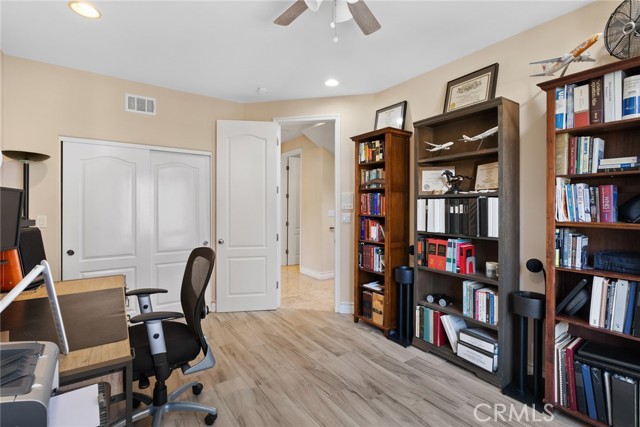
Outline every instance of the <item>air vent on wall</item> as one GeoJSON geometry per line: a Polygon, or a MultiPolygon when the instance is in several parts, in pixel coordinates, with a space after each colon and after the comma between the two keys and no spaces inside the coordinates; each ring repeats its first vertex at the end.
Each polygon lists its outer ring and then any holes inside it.
{"type": "Polygon", "coordinates": [[[125,110],[129,112],[133,112],[152,115],[156,115],[156,100],[152,98],[129,94],[125,94],[125,110]]]}

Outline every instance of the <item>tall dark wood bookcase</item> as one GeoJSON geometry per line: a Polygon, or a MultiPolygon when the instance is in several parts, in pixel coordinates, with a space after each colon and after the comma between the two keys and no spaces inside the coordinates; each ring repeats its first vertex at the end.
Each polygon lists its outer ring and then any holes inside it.
{"type": "Polygon", "coordinates": [[[498,98],[419,121],[414,123],[415,159],[415,199],[417,208],[419,199],[475,199],[481,197],[499,197],[499,214],[498,237],[480,237],[476,235],[418,231],[417,218],[414,227],[416,243],[421,238],[437,238],[441,239],[470,238],[475,246],[476,274],[461,274],[419,264],[416,250],[414,289],[414,301],[416,305],[464,318],[468,327],[479,327],[498,333],[498,370],[492,373],[465,360],[455,354],[448,343],[438,347],[414,335],[412,344],[416,347],[440,356],[475,373],[479,377],[502,389],[511,382],[512,374],[513,323],[509,307],[510,294],[518,289],[519,277],[519,104],[504,98],[498,98]],[[475,176],[478,165],[498,162],[498,174],[499,190],[489,192],[475,193],[475,180],[464,180],[460,187],[461,194],[420,195],[421,167],[432,167],[454,166],[457,175],[475,176]],[[462,314],[463,280],[477,281],[492,289],[499,295],[497,324],[490,324],[462,314]],[[452,303],[446,307],[426,302],[426,294],[442,293],[451,297],[452,303]],[[494,279],[486,277],[484,269],[486,261],[499,261],[499,277],[494,279]],[[463,142],[462,135],[475,136],[497,126],[497,132],[481,141],[463,142]],[[435,144],[455,143],[447,150],[429,152],[427,142],[435,144]]]}
{"type": "Polygon", "coordinates": [[[598,222],[556,222],[555,209],[556,177],[569,178],[572,183],[586,183],[590,186],[614,184],[618,187],[618,206],[640,193],[640,170],[559,175],[556,170],[556,141],[564,135],[600,137],[604,140],[604,158],[635,156],[640,153],[640,118],[605,122],[556,131],[555,122],[555,89],[570,84],[582,85],[612,72],[623,70],[628,75],[640,75],[640,56],[612,63],[541,83],[539,87],[546,92],[547,122],[546,142],[547,146],[546,259],[547,276],[546,291],[545,364],[546,379],[545,384],[545,401],[552,404],[558,409],[588,423],[599,426],[606,426],[577,411],[573,411],[559,404],[554,397],[555,381],[554,355],[555,327],[559,322],[569,323],[569,334],[608,345],[640,351],[640,338],[589,325],[589,303],[575,315],[556,314],[556,307],[581,279],[588,279],[588,291],[594,276],[640,281],[640,276],[588,268],[580,269],[556,266],[556,229],[573,229],[588,237],[589,266],[593,266],[592,255],[602,250],[614,250],[637,251],[640,237],[640,224],[617,222],[612,223],[598,222]]]}
{"type": "Polygon", "coordinates": [[[409,145],[411,132],[388,127],[359,135],[351,138],[355,144],[355,190],[354,195],[355,211],[354,310],[354,322],[362,321],[379,328],[388,336],[397,326],[398,290],[393,278],[393,268],[408,263],[409,205],[409,145]],[[364,314],[363,303],[363,293],[372,291],[362,286],[378,280],[384,289],[372,293],[383,296],[383,306],[382,323],[377,323],[364,314]],[[373,240],[370,235],[362,236],[362,221],[373,224],[381,224],[377,239],[373,240]],[[374,251],[383,253],[375,271],[370,266],[372,262],[371,258],[374,251]],[[372,173],[379,178],[366,180],[372,173]],[[365,155],[362,150],[369,151],[369,156],[365,155]],[[369,259],[363,263],[362,256],[369,259]],[[381,172],[385,177],[380,177],[381,172]]]}

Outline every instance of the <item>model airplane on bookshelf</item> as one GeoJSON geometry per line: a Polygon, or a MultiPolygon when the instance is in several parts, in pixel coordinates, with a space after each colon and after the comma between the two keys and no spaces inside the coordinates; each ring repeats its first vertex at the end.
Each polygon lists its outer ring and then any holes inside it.
{"type": "Polygon", "coordinates": [[[434,148],[428,148],[425,150],[432,152],[443,150],[449,150],[454,143],[454,142],[451,141],[443,144],[436,144],[425,141],[425,143],[433,147],[434,148]]]}
{"type": "Polygon", "coordinates": [[[569,65],[574,62],[594,62],[595,60],[591,58],[589,53],[585,51],[594,44],[602,37],[602,33],[596,33],[583,41],[571,51],[562,55],[562,56],[539,61],[532,62],[529,64],[542,64],[543,73],[531,75],[534,76],[551,76],[558,71],[562,70],[561,77],[564,76],[569,65]]]}
{"type": "Polygon", "coordinates": [[[481,133],[472,137],[470,137],[466,135],[462,135],[461,139],[458,140],[466,142],[471,142],[485,139],[485,138],[494,134],[498,132],[498,126],[496,126],[481,133]]]}

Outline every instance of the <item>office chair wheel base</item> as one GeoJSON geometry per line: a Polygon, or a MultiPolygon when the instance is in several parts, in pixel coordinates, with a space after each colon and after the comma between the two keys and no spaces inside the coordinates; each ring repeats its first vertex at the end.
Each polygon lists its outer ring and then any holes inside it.
{"type": "Polygon", "coordinates": [[[194,395],[200,395],[203,389],[203,385],[201,383],[195,384],[197,385],[192,386],[192,391],[194,395]]]}
{"type": "Polygon", "coordinates": [[[217,418],[217,413],[215,414],[208,414],[205,418],[205,424],[209,426],[213,425],[217,418]]]}

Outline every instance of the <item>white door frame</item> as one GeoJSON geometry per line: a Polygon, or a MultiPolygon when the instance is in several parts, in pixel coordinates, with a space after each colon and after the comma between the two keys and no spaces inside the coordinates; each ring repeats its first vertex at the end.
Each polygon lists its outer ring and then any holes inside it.
{"type": "MultiPolygon", "coordinates": [[[[298,156],[301,159],[300,164],[300,168],[302,171],[302,162],[303,152],[301,148],[299,148],[286,152],[281,152],[281,168],[285,163],[285,159],[298,156]]],[[[284,193],[284,189],[282,185],[282,175],[281,175],[279,184],[282,189],[281,198],[284,200],[282,196],[284,193]]],[[[299,212],[299,226],[302,231],[302,216],[299,212]]],[[[299,254],[300,260],[302,257],[302,247],[300,244],[299,254]]],[[[280,218],[281,226],[283,221],[283,212],[281,212],[280,218]]],[[[298,207],[300,211],[302,203],[300,198],[299,202],[298,207]]],[[[300,173],[299,181],[302,181],[302,173],[300,173]]],[[[284,242],[283,238],[280,242],[284,242]]],[[[301,198],[301,191],[300,192],[300,196],[301,198]]],[[[301,190],[301,185],[299,189],[301,190]]],[[[300,241],[302,238],[300,236],[300,241]]],[[[282,203],[279,205],[282,206],[282,203]]],[[[280,144],[280,148],[282,147],[280,144]]]]}
{"type": "Polygon", "coordinates": [[[340,217],[339,212],[341,212],[341,204],[340,159],[340,115],[334,115],[304,116],[277,117],[272,120],[282,125],[288,123],[293,123],[315,121],[334,122],[334,149],[335,197],[336,222],[334,236],[335,240],[334,249],[335,253],[334,280],[334,312],[341,312],[341,303],[340,299],[341,291],[341,277],[340,250],[341,246],[340,233],[341,225],[339,221],[340,217]]]}

